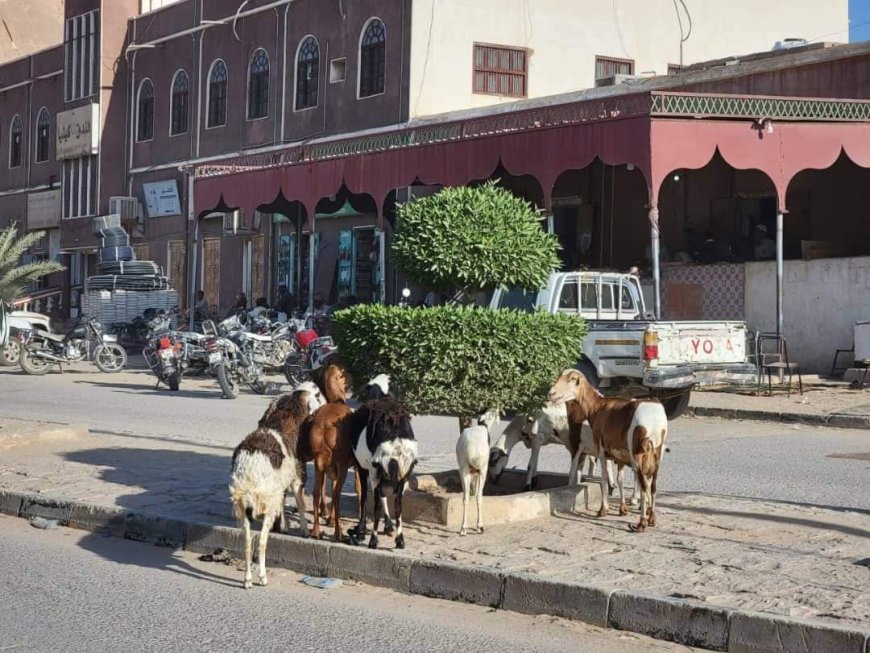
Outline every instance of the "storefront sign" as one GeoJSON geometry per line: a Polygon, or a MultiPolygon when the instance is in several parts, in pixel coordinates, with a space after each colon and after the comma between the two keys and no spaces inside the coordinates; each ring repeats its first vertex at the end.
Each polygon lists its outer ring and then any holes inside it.
{"type": "Polygon", "coordinates": [[[163,181],[143,184],[143,190],[148,214],[149,218],[180,215],[181,210],[177,184],[176,180],[167,180],[163,181]]]}
{"type": "Polygon", "coordinates": [[[61,218],[61,189],[27,194],[27,230],[49,229],[59,227],[61,218]]]}
{"type": "Polygon", "coordinates": [[[99,117],[99,104],[94,103],[57,114],[56,157],[59,160],[88,156],[98,153],[100,128],[99,117]]]}

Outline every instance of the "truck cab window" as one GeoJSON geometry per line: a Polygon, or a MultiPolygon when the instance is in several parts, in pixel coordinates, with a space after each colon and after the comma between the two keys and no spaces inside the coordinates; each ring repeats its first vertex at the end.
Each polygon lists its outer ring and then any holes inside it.
{"type": "Polygon", "coordinates": [[[499,308],[518,310],[528,312],[533,311],[535,306],[538,291],[531,291],[517,288],[513,288],[503,292],[500,297],[499,308]]]}
{"type": "Polygon", "coordinates": [[[620,288],[620,293],[621,297],[620,304],[623,311],[635,312],[636,310],[633,298],[629,286],[626,284],[622,284],[620,288]]]}
{"type": "Polygon", "coordinates": [[[582,310],[595,312],[598,310],[597,301],[597,286],[593,283],[582,283],[581,293],[582,305],[582,310]]]}
{"type": "Polygon", "coordinates": [[[613,293],[613,284],[602,284],[601,308],[604,311],[610,311],[614,310],[613,293]]]}
{"type": "Polygon", "coordinates": [[[578,285],[576,280],[566,280],[562,287],[559,300],[559,310],[567,312],[577,312],[579,306],[578,299],[578,285]]]}

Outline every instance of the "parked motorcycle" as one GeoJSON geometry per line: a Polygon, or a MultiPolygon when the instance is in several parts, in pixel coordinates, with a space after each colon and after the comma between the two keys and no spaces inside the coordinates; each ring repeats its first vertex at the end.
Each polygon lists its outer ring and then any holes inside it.
{"type": "Polygon", "coordinates": [[[253,341],[254,360],[268,371],[278,371],[283,369],[284,361],[291,350],[294,333],[294,328],[291,324],[271,321],[266,315],[253,318],[249,318],[246,327],[247,332],[256,336],[253,341]]]}
{"type": "Polygon", "coordinates": [[[314,316],[308,313],[302,320],[296,319],[291,321],[297,328],[291,341],[291,349],[284,361],[283,371],[288,384],[295,386],[304,381],[314,380],[313,376],[330,362],[337,357],[338,351],[331,336],[320,337],[312,327],[314,316]]]}
{"type": "Polygon", "coordinates": [[[150,370],[154,373],[158,380],[158,387],[161,382],[168,386],[171,391],[178,391],[185,368],[185,357],[186,344],[181,334],[170,330],[170,315],[163,311],[159,311],[157,316],[147,322],[148,332],[146,345],[143,349],[142,354],[150,370]]]}
{"type": "Polygon", "coordinates": [[[127,353],[117,342],[117,336],[104,334],[100,323],[94,319],[81,318],[73,330],[65,335],[59,335],[37,329],[21,332],[19,336],[21,347],[19,363],[25,373],[32,375],[44,375],[49,371],[52,364],[72,363],[84,360],[92,360],[99,370],[105,373],[116,373],[123,369],[127,362],[127,353]]]}
{"type": "Polygon", "coordinates": [[[215,326],[211,321],[204,322],[204,330],[215,334],[204,342],[204,347],[225,398],[234,399],[238,394],[239,387],[242,383],[247,384],[255,393],[264,394],[269,390],[269,384],[265,379],[264,369],[255,359],[255,344],[260,336],[246,332],[238,316],[231,316],[215,326]]]}

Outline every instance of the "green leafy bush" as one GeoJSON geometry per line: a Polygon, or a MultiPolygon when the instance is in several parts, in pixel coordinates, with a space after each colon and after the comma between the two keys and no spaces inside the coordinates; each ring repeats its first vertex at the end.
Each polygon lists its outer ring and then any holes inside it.
{"type": "Polygon", "coordinates": [[[468,296],[479,290],[493,289],[501,285],[531,289],[536,289],[544,285],[550,273],[560,265],[558,239],[541,229],[539,212],[527,202],[491,182],[479,186],[447,188],[435,195],[400,205],[398,212],[398,225],[391,247],[393,261],[405,277],[424,288],[447,292],[462,291],[468,296]]]}
{"type": "Polygon", "coordinates": [[[421,414],[449,414],[468,416],[493,407],[509,410],[528,410],[542,405],[549,388],[564,368],[575,366],[580,356],[580,345],[586,330],[585,323],[579,317],[455,306],[442,306],[431,308],[407,308],[377,305],[361,305],[335,313],[333,334],[342,359],[358,387],[379,373],[387,373],[412,411],[421,414]]]}

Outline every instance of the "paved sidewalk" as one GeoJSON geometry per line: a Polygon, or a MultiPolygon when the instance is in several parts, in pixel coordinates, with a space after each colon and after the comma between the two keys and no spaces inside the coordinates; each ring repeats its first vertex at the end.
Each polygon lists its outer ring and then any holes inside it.
{"type": "MultiPolygon", "coordinates": [[[[661,493],[658,527],[640,535],[628,532],[627,523],[638,518],[613,516],[598,521],[591,511],[487,528],[486,534],[462,536],[431,525],[407,525],[405,554],[423,560],[448,561],[477,565],[504,572],[529,572],[545,578],[645,591],[748,610],[759,610],[795,617],[813,617],[841,624],[870,623],[870,548],[870,513],[829,510],[815,506],[691,494],[661,493]]],[[[119,507],[165,517],[222,525],[232,525],[227,495],[231,448],[221,442],[193,444],[172,439],[87,434],[46,424],[6,421],[0,439],[0,490],[38,493],[51,497],[119,507]],[[39,435],[45,429],[55,429],[49,438],[39,435]]],[[[346,495],[343,514],[353,514],[353,497],[346,495]]],[[[382,545],[392,547],[391,539],[382,537],[382,545]]]]}
{"type": "Polygon", "coordinates": [[[870,429],[870,387],[863,389],[852,389],[848,383],[827,380],[814,375],[803,376],[803,395],[797,393],[797,385],[789,398],[784,388],[774,385],[772,396],[768,396],[766,384],[760,393],[755,386],[741,386],[705,388],[696,388],[692,393],[689,412],[701,416],[825,425],[843,428],[855,428],[870,429]]]}

